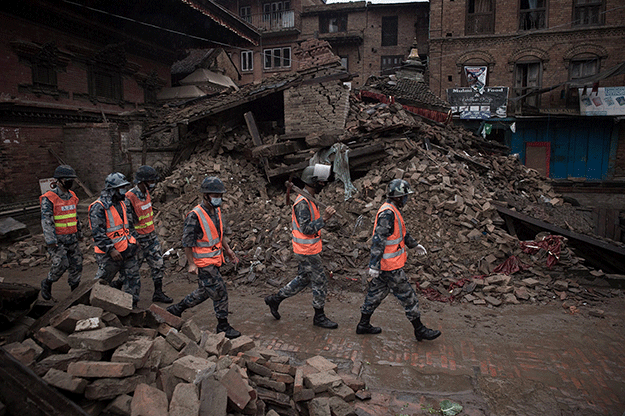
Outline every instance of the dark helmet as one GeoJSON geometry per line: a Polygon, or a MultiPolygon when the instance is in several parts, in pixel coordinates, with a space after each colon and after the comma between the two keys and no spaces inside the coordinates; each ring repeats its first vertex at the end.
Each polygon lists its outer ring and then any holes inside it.
{"type": "Polygon", "coordinates": [[[389,184],[387,190],[387,197],[400,197],[408,195],[415,193],[411,188],[408,182],[402,179],[393,179],[389,184]]]}
{"type": "Polygon", "coordinates": [[[130,185],[125,176],[122,173],[116,172],[108,175],[105,180],[105,189],[114,189],[130,185]]]}
{"type": "Polygon", "coordinates": [[[326,182],[330,174],[331,167],[328,165],[318,164],[313,165],[315,166],[309,166],[304,169],[302,173],[301,180],[306,184],[310,186],[314,186],[318,182],[326,182]]]}
{"type": "Polygon", "coordinates": [[[155,182],[159,180],[159,176],[156,170],[150,166],[146,165],[140,166],[135,174],[135,183],[154,181],[155,182]]]}
{"type": "Polygon", "coordinates": [[[211,193],[222,194],[226,192],[225,186],[221,180],[217,177],[209,176],[204,179],[199,190],[203,193],[211,193]]]}
{"type": "Polygon", "coordinates": [[[67,165],[60,165],[55,169],[54,176],[52,176],[56,179],[71,178],[77,178],[76,172],[75,171],[71,166],[67,165]]]}

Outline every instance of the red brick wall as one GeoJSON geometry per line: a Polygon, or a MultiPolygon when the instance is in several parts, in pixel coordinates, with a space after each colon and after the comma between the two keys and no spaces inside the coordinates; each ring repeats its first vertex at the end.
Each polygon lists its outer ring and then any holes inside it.
{"type": "Polygon", "coordinates": [[[55,157],[47,150],[49,146],[62,158],[66,157],[63,150],[63,129],[54,126],[26,127],[15,125],[0,126],[0,203],[20,202],[25,200],[38,198],[40,194],[39,180],[52,177],[55,169],[59,164],[55,157]]]}

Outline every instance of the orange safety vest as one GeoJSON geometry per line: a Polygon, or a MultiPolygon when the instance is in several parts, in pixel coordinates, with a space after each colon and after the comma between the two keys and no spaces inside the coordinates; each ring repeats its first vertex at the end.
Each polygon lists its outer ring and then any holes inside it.
{"type": "Polygon", "coordinates": [[[199,204],[191,211],[196,213],[199,219],[203,234],[202,238],[198,240],[193,248],[193,258],[194,262],[199,269],[211,265],[220,266],[224,263],[224,258],[222,248],[223,224],[220,208],[215,208],[219,219],[220,227],[219,234],[214,223],[206,211],[199,204]]]}
{"type": "Polygon", "coordinates": [[[134,225],[134,227],[138,234],[149,234],[155,230],[153,219],[153,213],[150,193],[146,192],[147,196],[145,201],[140,200],[138,196],[133,191],[128,191],[126,194],[126,198],[131,202],[133,209],[138,218],[138,223],[134,225]]]}
{"type": "Polygon", "coordinates": [[[47,198],[53,203],[53,216],[55,227],[55,231],[57,235],[64,235],[77,233],[77,205],[79,200],[73,191],[69,190],[71,197],[67,200],[62,199],[59,195],[52,191],[49,191],[40,196],[40,204],[44,196],[47,198]]]}
{"type": "Polygon", "coordinates": [[[308,235],[303,233],[297,220],[294,207],[301,201],[305,199],[308,204],[311,214],[311,221],[315,221],[321,217],[320,213],[315,203],[306,199],[303,195],[299,195],[292,207],[292,241],[294,254],[310,255],[319,254],[322,250],[322,243],[320,233],[319,231],[313,235],[308,235]]]}
{"type": "Polygon", "coordinates": [[[385,243],[385,247],[380,266],[382,271],[390,271],[400,269],[405,265],[407,258],[407,254],[405,248],[405,243],[404,239],[406,234],[405,224],[402,216],[399,210],[392,204],[387,202],[382,205],[378,211],[374,226],[374,233],[377,226],[378,218],[379,214],[389,209],[393,211],[395,215],[394,230],[392,234],[387,239],[385,243]]]}
{"type": "MultiPolygon", "coordinates": [[[[120,202],[123,214],[123,219],[119,214],[116,208],[112,206],[105,210],[107,223],[106,234],[114,243],[114,248],[120,253],[124,251],[128,248],[128,244],[136,244],[136,240],[130,233],[128,223],[126,208],[124,203],[120,202]]],[[[105,207],[100,200],[96,200],[89,206],[89,212],[94,205],[94,204],[98,203],[105,207]]],[[[103,254],[106,253],[94,245],[95,253],[103,254]]],[[[90,220],[90,228],[91,224],[91,217],[90,220]]]]}

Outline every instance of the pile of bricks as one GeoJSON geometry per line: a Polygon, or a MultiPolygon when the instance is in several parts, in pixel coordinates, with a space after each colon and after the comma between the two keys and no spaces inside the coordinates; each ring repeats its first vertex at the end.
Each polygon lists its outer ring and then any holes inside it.
{"type": "Polygon", "coordinates": [[[45,380],[50,385],[74,398],[90,415],[161,415],[165,416],[228,415],[327,415],[346,416],[355,414],[352,401],[371,398],[364,382],[355,375],[337,373],[337,365],[320,356],[309,357],[302,365],[293,365],[291,357],[257,347],[252,338],[244,335],[230,341],[224,334],[200,329],[192,320],[184,320],[153,304],[147,311],[133,311],[131,295],[97,282],[81,299],[88,299],[88,303],[78,303],[50,318],[47,326],[39,328],[31,338],[3,346],[6,351],[45,380]]]}

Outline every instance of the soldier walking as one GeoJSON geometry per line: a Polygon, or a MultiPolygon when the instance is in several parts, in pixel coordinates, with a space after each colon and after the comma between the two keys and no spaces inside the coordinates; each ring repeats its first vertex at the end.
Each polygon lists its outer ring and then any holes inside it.
{"type": "Polygon", "coordinates": [[[68,165],[60,165],[55,169],[54,176],[56,180],[54,189],[47,192],[40,197],[41,211],[41,221],[44,237],[52,263],[48,275],[41,283],[41,294],[43,299],[47,300],[51,299],[52,284],[60,279],[64,272],[68,270],[68,283],[72,291],[78,287],[81,279],[83,259],[78,242],[82,240],[81,225],[77,215],[78,198],[71,188],[77,175],[72,167],[68,165]]]}
{"type": "MultiPolygon", "coordinates": [[[[316,203],[300,194],[295,201],[292,208],[292,243],[295,256],[299,263],[297,276],[290,282],[276,293],[265,298],[266,303],[275,319],[280,319],[279,306],[282,301],[298,293],[311,284],[312,289],[314,314],[313,325],[330,329],[338,328],[338,324],[327,318],[324,312],[324,308],[327,292],[327,278],[321,260],[322,243],[320,231],[326,223],[336,212],[333,207],[326,207],[322,217],[316,203]]],[[[305,190],[312,196],[322,190],[328,179],[330,172],[329,166],[317,164],[318,165],[305,167],[301,178],[305,185],[305,190]]]]}
{"type": "Polygon", "coordinates": [[[371,279],[368,286],[368,291],[361,309],[361,319],[356,328],[357,334],[379,334],[382,328],[371,326],[370,319],[373,313],[390,292],[398,299],[414,329],[414,333],[417,340],[432,340],[441,335],[440,331],[427,328],[423,325],[420,319],[419,303],[415,291],[410,284],[403,269],[407,259],[406,247],[414,248],[418,255],[427,255],[427,250],[413,239],[406,229],[402,214],[399,209],[403,207],[408,200],[409,195],[414,193],[406,180],[394,179],[389,183],[387,191],[387,200],[378,210],[375,221],[368,274],[371,279]]]}
{"type": "Polygon", "coordinates": [[[167,311],[180,317],[184,310],[199,305],[210,297],[213,301],[213,306],[218,322],[216,333],[225,332],[226,337],[231,339],[239,337],[241,333],[228,324],[228,295],[225,283],[218,269],[224,263],[224,252],[232,263],[238,263],[239,259],[223,237],[223,223],[221,211],[222,197],[226,190],[222,181],[216,177],[206,177],[201,184],[200,191],[203,195],[202,201],[187,214],[184,223],[182,242],[189,265],[188,272],[199,275],[198,288],[188,295],[178,303],[167,307],[167,311]]]}
{"type": "Polygon", "coordinates": [[[101,192],[100,197],[89,206],[89,221],[94,242],[95,255],[98,266],[95,279],[105,279],[110,285],[118,271],[123,281],[123,290],[133,296],[133,307],[137,306],[139,300],[140,286],[139,263],[137,257],[137,242],[131,233],[129,221],[129,210],[124,203],[127,188],[130,184],[122,173],[116,172],[108,175],[105,181],[105,187],[101,192]]]}
{"type": "MultiPolygon", "coordinates": [[[[145,259],[149,265],[154,286],[152,302],[172,303],[173,299],[165,294],[162,289],[164,273],[164,266],[161,245],[155,230],[152,204],[150,192],[154,189],[159,177],[155,169],[150,166],[144,165],[139,167],[135,175],[135,186],[127,192],[125,202],[130,211],[129,222],[134,226],[130,229],[134,229],[133,235],[137,241],[139,246],[138,256],[139,269],[145,259]]],[[[115,280],[111,286],[122,288],[122,280],[115,280]]]]}

